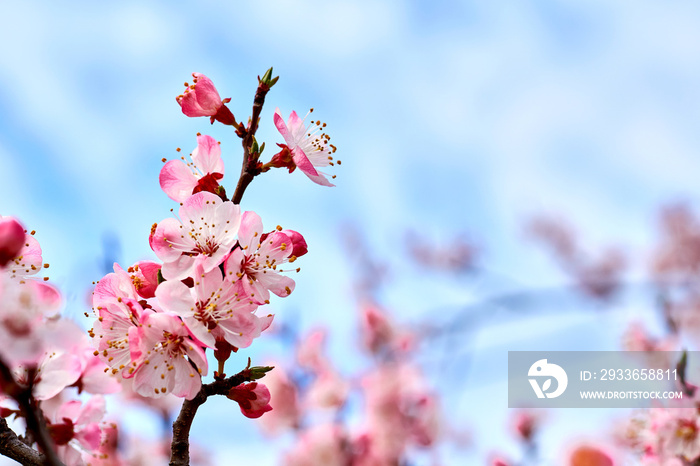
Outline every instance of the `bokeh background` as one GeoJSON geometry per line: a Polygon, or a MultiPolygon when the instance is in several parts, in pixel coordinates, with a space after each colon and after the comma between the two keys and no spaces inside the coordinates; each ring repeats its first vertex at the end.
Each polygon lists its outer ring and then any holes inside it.
{"type": "MultiPolygon", "coordinates": [[[[267,98],[258,139],[271,147],[282,140],[271,123],[275,107],[304,114],[311,106],[327,126],[343,165],[335,169],[337,188],[318,187],[301,174],[276,170],[256,179],[246,193],[241,207],[258,212],[270,228],[278,224],[303,232],[310,246],[292,297],[272,303],[279,319],[305,329],[324,324],[330,328],[329,350],[348,374],[363,365],[361,357],[345,357],[357,338],[352,269],[342,234],[350,226],[361,234],[370,253],[396,270],[382,298],[400,322],[451,322],[464,309],[495,290],[536,289],[567,281],[552,261],[524,239],[523,224],[533,215],[544,213],[571,220],[591,248],[618,242],[631,252],[630,281],[647,264],[644,252],[655,239],[654,219],[660,205],[681,198],[694,202],[700,193],[700,5],[694,2],[520,1],[270,1],[262,2],[3,2],[0,36],[0,141],[0,214],[16,216],[37,233],[51,277],[66,293],[66,314],[81,319],[92,282],[105,273],[104,261],[126,264],[153,257],[147,239],[151,224],[168,216],[173,204],[157,185],[162,158],[176,158],[175,148],[192,151],[199,131],[222,140],[230,193],[240,166],[240,144],[230,130],[182,115],[175,99],[194,70],[210,76],[239,119],[249,116],[257,76],[272,66],[281,79],[267,98]],[[430,245],[449,248],[451,239],[464,232],[479,248],[487,275],[477,280],[428,274],[407,257],[405,239],[407,230],[419,233],[430,245]]],[[[624,323],[633,318],[653,320],[641,300],[631,299],[603,313],[581,306],[572,309],[530,308],[524,317],[516,312],[497,313],[477,331],[458,330],[449,341],[449,351],[425,350],[425,364],[434,384],[441,386],[452,424],[470,434],[473,444],[466,450],[446,447],[443,460],[448,464],[481,464],[492,451],[512,451],[505,382],[508,349],[616,349],[624,323]]],[[[274,464],[285,440],[271,445],[234,408],[224,403],[207,403],[195,420],[194,438],[217,453],[221,465],[229,453],[254,450],[261,464],[274,464]]],[[[553,432],[543,436],[542,450],[554,464],[569,438],[595,437],[599,425],[614,412],[549,412],[553,432]]],[[[246,355],[274,358],[281,350],[272,339],[261,338],[246,355]]],[[[160,427],[136,415],[128,423],[146,435],[160,427]]]]}

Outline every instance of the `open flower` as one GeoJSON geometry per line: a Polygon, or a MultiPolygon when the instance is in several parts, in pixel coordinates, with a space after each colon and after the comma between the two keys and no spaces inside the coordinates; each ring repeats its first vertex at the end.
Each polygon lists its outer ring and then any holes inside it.
{"type": "Polygon", "coordinates": [[[137,367],[134,374],[134,390],[142,396],[157,397],[172,393],[177,396],[192,400],[201,388],[201,375],[206,373],[208,369],[207,362],[203,349],[191,338],[187,329],[179,318],[168,313],[146,310],[143,315],[142,324],[132,342],[132,357],[137,358],[137,367]]]}
{"type": "Polygon", "coordinates": [[[193,79],[193,84],[185,83],[185,92],[175,99],[181,107],[184,114],[189,117],[210,116],[212,125],[215,120],[227,125],[235,125],[236,123],[234,116],[225,104],[230,102],[230,98],[222,100],[212,81],[207,77],[200,73],[192,73],[193,79]]]}
{"type": "Polygon", "coordinates": [[[66,464],[75,465],[84,465],[89,464],[93,454],[101,447],[102,427],[101,421],[105,413],[105,399],[97,394],[84,404],[77,400],[69,401],[58,406],[43,405],[49,421],[47,426],[50,434],[57,447],[57,453],[66,464]]]}
{"type": "Polygon", "coordinates": [[[233,250],[226,260],[224,266],[226,277],[234,281],[241,280],[245,291],[253,299],[262,302],[269,302],[270,291],[280,297],[285,297],[292,293],[295,286],[294,280],[279,273],[278,267],[285,263],[295,261],[294,251],[298,250],[301,254],[306,252],[306,244],[301,235],[296,232],[290,234],[277,230],[264,234],[262,220],[255,212],[247,211],[242,216],[241,224],[238,235],[240,247],[233,250]]]}
{"type": "Polygon", "coordinates": [[[319,121],[311,121],[307,127],[303,121],[293,110],[286,124],[281,115],[279,108],[277,108],[274,117],[274,123],[281,134],[284,138],[289,154],[285,153],[285,149],[283,145],[283,151],[276,155],[271,162],[271,166],[286,167],[292,172],[297,167],[313,181],[318,184],[325,186],[335,186],[329,182],[324,173],[317,171],[315,167],[325,167],[334,165],[332,153],[337,149],[329,143],[330,137],[322,131],[326,124],[319,121]]]}
{"type": "Polygon", "coordinates": [[[219,143],[212,137],[205,135],[198,135],[198,145],[190,155],[192,162],[186,162],[184,157],[180,160],[172,160],[166,163],[161,170],[159,178],[161,189],[172,199],[178,202],[183,202],[194,193],[201,191],[207,191],[215,193],[219,186],[218,181],[224,177],[224,165],[221,155],[221,149],[219,143]]]}
{"type": "Polygon", "coordinates": [[[195,279],[193,288],[189,288],[180,281],[170,280],[163,283],[156,289],[156,295],[163,309],[181,317],[194,336],[204,345],[212,348],[216,347],[216,339],[221,338],[237,348],[247,347],[272,323],[273,315],[259,317],[254,313],[259,303],[252,300],[245,292],[240,281],[233,283],[223,278],[221,272],[217,267],[206,273],[198,273],[195,279]]]}
{"type": "Polygon", "coordinates": [[[97,319],[89,333],[92,338],[97,349],[94,354],[102,359],[111,370],[112,375],[121,371],[124,377],[130,377],[139,365],[131,359],[134,352],[133,342],[141,325],[144,311],[140,303],[133,299],[121,299],[111,302],[107,301],[95,308],[97,319]]]}
{"type": "Polygon", "coordinates": [[[240,207],[229,201],[224,202],[217,195],[207,192],[199,192],[189,197],[179,209],[180,220],[169,218],[162,221],[157,225],[149,239],[151,247],[156,254],[164,263],[160,271],[166,280],[179,280],[192,276],[197,265],[201,265],[205,274],[222,263],[235,243],[240,223],[240,207]]]}

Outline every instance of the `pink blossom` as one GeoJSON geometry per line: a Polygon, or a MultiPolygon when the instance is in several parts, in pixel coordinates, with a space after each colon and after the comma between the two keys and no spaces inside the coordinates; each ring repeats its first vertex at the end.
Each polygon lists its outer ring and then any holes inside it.
{"type": "Polygon", "coordinates": [[[295,444],[293,450],[286,455],[284,463],[287,466],[346,466],[351,461],[344,447],[346,443],[346,436],[341,427],[333,424],[321,424],[304,431],[295,444]]]}
{"type": "Polygon", "coordinates": [[[407,364],[389,364],[379,367],[363,380],[366,405],[367,432],[372,439],[372,452],[374,456],[381,458],[388,462],[396,462],[408,446],[431,446],[436,440],[439,433],[439,410],[435,398],[425,386],[422,375],[413,367],[407,364]]]}
{"type": "Polygon", "coordinates": [[[47,338],[60,339],[62,332],[54,333],[64,325],[64,321],[46,321],[57,309],[60,302],[60,297],[55,289],[44,283],[32,280],[22,281],[13,280],[7,274],[1,274],[0,279],[0,341],[6,342],[0,346],[0,355],[7,363],[14,364],[28,363],[35,364],[45,351],[49,342],[47,338]]]}
{"type": "Polygon", "coordinates": [[[86,392],[93,394],[111,394],[122,390],[118,380],[108,374],[109,368],[102,360],[99,356],[95,355],[93,348],[87,348],[78,353],[81,365],[80,377],[74,384],[78,389],[78,393],[86,392]]]}
{"type": "Polygon", "coordinates": [[[687,460],[692,461],[700,457],[700,417],[696,408],[674,408],[676,409],[661,410],[664,416],[656,420],[661,421],[656,431],[658,437],[661,441],[663,453],[670,456],[680,456],[687,460]]]}
{"type": "Polygon", "coordinates": [[[266,432],[273,435],[285,429],[295,428],[299,426],[301,411],[298,399],[298,389],[296,385],[284,371],[280,364],[268,364],[276,367],[274,370],[268,373],[265,377],[265,381],[271,395],[271,399],[270,404],[273,409],[270,413],[260,419],[260,423],[266,432]]]}
{"type": "Polygon", "coordinates": [[[0,267],[4,267],[9,262],[17,257],[24,246],[25,231],[22,225],[17,221],[9,216],[4,218],[0,218],[0,267]]]}
{"type": "MultiPolygon", "coordinates": [[[[75,383],[79,378],[81,374],[81,363],[79,355],[69,352],[59,352],[53,351],[44,355],[34,373],[34,377],[32,381],[34,398],[38,400],[46,400],[55,396],[67,387],[75,383]]],[[[29,386],[29,371],[25,366],[20,366],[14,370],[15,379],[21,386],[29,386]]]]}
{"type": "Polygon", "coordinates": [[[105,304],[110,303],[120,302],[124,299],[138,301],[139,297],[135,284],[135,277],[131,276],[116,263],[113,266],[114,272],[107,274],[96,284],[92,298],[93,309],[97,309],[105,304]]]}
{"type": "Polygon", "coordinates": [[[287,235],[290,239],[292,244],[292,251],[291,255],[298,258],[308,253],[308,247],[306,242],[303,236],[298,232],[293,230],[285,229],[280,232],[287,235]]]}
{"type": "Polygon", "coordinates": [[[193,288],[189,288],[181,282],[170,280],[161,284],[156,291],[156,295],[163,309],[180,316],[194,336],[204,345],[212,348],[216,347],[216,338],[222,338],[232,345],[239,348],[248,347],[272,322],[273,315],[258,317],[254,312],[258,306],[258,302],[253,301],[245,292],[241,283],[224,280],[219,267],[205,273],[199,273],[196,277],[193,288]]]}
{"type": "Polygon", "coordinates": [[[126,270],[130,275],[131,280],[135,290],[139,296],[145,299],[151,298],[155,296],[155,291],[158,284],[158,273],[161,268],[161,264],[153,261],[141,261],[130,267],[126,270]]]}
{"type": "Polygon", "coordinates": [[[270,401],[271,397],[268,389],[264,384],[256,382],[252,382],[245,384],[241,384],[231,389],[227,397],[235,401],[239,404],[242,414],[249,418],[259,418],[265,413],[271,411],[270,401]]]}
{"type": "Polygon", "coordinates": [[[413,335],[398,327],[389,317],[386,312],[380,309],[375,305],[370,304],[362,308],[360,317],[361,333],[364,345],[369,351],[375,354],[383,353],[400,352],[407,352],[414,346],[414,339],[413,335]]]}
{"type": "Polygon", "coordinates": [[[183,156],[181,160],[172,160],[166,163],[161,170],[159,179],[161,188],[172,199],[178,202],[183,202],[194,193],[201,191],[209,191],[215,194],[218,182],[224,176],[224,165],[221,155],[221,149],[219,144],[214,138],[204,135],[198,135],[198,146],[190,155],[192,162],[187,162],[183,156]]]}
{"type": "Polygon", "coordinates": [[[71,465],[85,465],[91,458],[91,453],[99,449],[101,445],[101,428],[100,423],[105,413],[105,400],[97,394],[84,404],[79,401],[70,401],[60,405],[56,411],[52,412],[49,405],[44,405],[44,409],[50,421],[48,428],[53,440],[57,447],[57,452],[65,463],[71,465]]]}
{"type": "Polygon", "coordinates": [[[226,105],[232,99],[228,98],[222,100],[212,81],[207,77],[200,73],[192,73],[193,79],[193,84],[185,83],[185,89],[184,93],[176,98],[181,107],[184,114],[189,117],[210,116],[212,125],[215,120],[227,125],[235,125],[236,121],[233,115],[226,105]]]}
{"type": "Polygon", "coordinates": [[[296,356],[299,366],[315,373],[320,373],[329,370],[330,364],[324,354],[324,348],[326,336],[326,331],[323,329],[317,329],[312,331],[304,338],[300,342],[297,348],[297,352],[296,356]]]}
{"type": "Polygon", "coordinates": [[[269,302],[270,291],[280,297],[288,296],[293,290],[295,286],[294,280],[279,273],[278,267],[288,262],[294,262],[296,258],[293,253],[296,244],[300,251],[305,250],[305,241],[302,246],[303,237],[296,232],[296,241],[281,231],[274,231],[265,235],[261,218],[254,212],[248,211],[243,214],[238,235],[240,247],[233,250],[225,261],[224,268],[227,277],[235,281],[240,279],[246,292],[252,299],[256,299],[262,302],[269,302]]]}
{"type": "Polygon", "coordinates": [[[327,370],[318,374],[309,388],[306,400],[312,407],[327,408],[339,408],[344,405],[350,391],[350,384],[345,380],[334,370],[327,370]]]}
{"type": "Polygon", "coordinates": [[[145,310],[143,316],[142,323],[131,343],[138,350],[132,349],[132,356],[136,362],[134,377],[134,390],[142,396],[159,397],[169,393],[192,400],[201,388],[201,375],[206,373],[208,369],[207,361],[203,349],[191,338],[183,322],[176,316],[167,313],[145,310]]]}
{"type": "Polygon", "coordinates": [[[99,356],[107,365],[113,375],[121,372],[123,377],[131,377],[138,366],[136,362],[132,360],[132,352],[138,357],[138,348],[134,348],[133,344],[142,323],[144,311],[140,303],[133,299],[121,298],[112,302],[108,300],[102,305],[95,308],[97,319],[89,333],[92,338],[97,349],[94,354],[99,356]]]}
{"type": "Polygon", "coordinates": [[[273,160],[274,166],[287,166],[291,172],[297,167],[313,181],[318,184],[325,186],[335,186],[329,182],[324,173],[317,171],[315,167],[325,167],[334,165],[332,154],[335,152],[335,147],[329,143],[330,137],[321,131],[326,125],[318,121],[311,121],[307,127],[303,120],[299,118],[295,111],[292,111],[286,125],[277,107],[274,117],[274,123],[285,140],[286,145],[291,154],[292,160],[283,165],[281,161],[273,160]]]}
{"type": "Polygon", "coordinates": [[[240,207],[229,201],[224,202],[217,196],[208,192],[199,192],[189,197],[179,209],[180,220],[169,218],[159,223],[149,239],[151,247],[156,254],[164,263],[160,271],[166,280],[179,280],[192,276],[196,265],[201,265],[205,273],[210,271],[222,263],[235,243],[240,223],[240,207]]]}
{"type": "Polygon", "coordinates": [[[511,466],[511,463],[505,459],[501,457],[495,457],[489,462],[490,466],[511,466]]]}
{"type": "Polygon", "coordinates": [[[24,242],[18,254],[8,262],[9,273],[12,278],[22,281],[31,276],[35,275],[42,269],[49,266],[43,264],[42,255],[42,250],[37,240],[33,237],[32,233],[24,233],[24,242]]]}
{"type": "Polygon", "coordinates": [[[513,418],[513,428],[516,435],[523,441],[528,442],[532,440],[539,427],[540,422],[540,417],[529,411],[518,411],[513,418]]]}

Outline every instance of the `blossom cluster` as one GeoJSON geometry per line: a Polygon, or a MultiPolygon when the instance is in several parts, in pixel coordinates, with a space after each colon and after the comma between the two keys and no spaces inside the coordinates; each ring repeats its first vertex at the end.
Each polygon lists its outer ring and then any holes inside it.
{"type": "Polygon", "coordinates": [[[108,426],[101,421],[105,413],[105,401],[102,395],[119,391],[119,384],[104,373],[106,366],[94,355],[89,339],[75,323],[60,316],[61,298],[59,291],[47,281],[48,277],[39,278],[40,271],[49,267],[43,260],[41,248],[32,231],[28,233],[16,218],[0,217],[0,337],[5,342],[0,347],[0,363],[3,367],[0,400],[0,416],[26,416],[16,400],[21,392],[29,389],[41,408],[50,436],[62,461],[68,464],[85,464],[103,459],[104,436],[102,431],[108,426]],[[95,395],[83,401],[72,399],[80,392],[95,395]]]}
{"type": "MultiPolygon", "coordinates": [[[[0,339],[0,417],[25,419],[30,436],[23,440],[27,447],[38,446],[32,453],[22,450],[19,455],[45,454],[46,464],[101,465],[132,464],[117,441],[117,425],[103,420],[106,410],[104,395],[122,392],[123,401],[144,399],[167,420],[171,414],[173,396],[191,400],[202,390],[202,377],[209,372],[206,350],[211,350],[219,363],[215,381],[228,384],[224,395],[238,404],[243,415],[255,419],[272,410],[270,390],[259,381],[272,367],[247,367],[233,378],[225,379],[224,364],[231,354],[251,345],[273,322],[273,314],[266,311],[272,296],[288,297],[296,286],[290,274],[301,270],[293,263],[308,252],[306,241],[299,232],[278,226],[266,229],[259,214],[240,210],[240,179],[231,201],[222,185],[225,171],[220,143],[210,136],[198,134],[196,147],[188,156],[166,162],[159,175],[161,189],[180,206],[172,216],[152,225],[148,241],[157,260],[143,260],[123,269],[119,264],[95,284],[92,300],[94,322],[87,334],[77,324],[60,316],[62,301],[59,291],[39,274],[46,267],[38,241],[14,218],[0,216],[0,339]]],[[[177,100],[186,116],[209,116],[213,121],[232,126],[244,143],[244,171],[240,176],[249,180],[273,168],[287,168],[291,174],[297,167],[317,184],[332,186],[320,168],[335,165],[332,147],[320,121],[306,123],[293,112],[286,125],[277,111],[273,119],[284,140],[281,151],[264,164],[258,160],[264,148],[255,139],[259,115],[256,106],[247,126],[237,122],[227,105],[231,99],[222,99],[209,78],[195,72],[194,81],[177,100]]],[[[268,75],[259,82],[258,95],[264,95],[277,80],[268,75]]],[[[16,435],[4,424],[2,436],[16,435]]],[[[127,453],[136,458],[139,452],[127,453]]]]}
{"type": "MultiPolygon", "coordinates": [[[[93,306],[97,319],[90,333],[97,347],[96,352],[109,367],[111,373],[125,379],[133,379],[134,390],[142,396],[158,397],[170,394],[191,400],[201,388],[201,377],[209,372],[205,350],[209,348],[220,354],[248,347],[271,325],[274,316],[264,310],[272,294],[285,298],[293,292],[296,282],[285,273],[299,271],[292,263],[308,252],[306,243],[301,233],[279,227],[266,231],[259,215],[251,211],[242,212],[239,205],[229,199],[221,183],[226,173],[220,143],[210,136],[197,134],[197,146],[188,156],[166,162],[160,173],[160,184],[165,194],[180,204],[177,214],[153,225],[148,243],[160,262],[141,261],[125,270],[118,265],[97,283],[93,296],[93,306]]],[[[317,183],[330,186],[324,175],[313,168],[333,165],[328,135],[309,130],[294,112],[286,126],[275,113],[275,122],[285,140],[282,152],[292,154],[289,160],[277,154],[269,164],[247,162],[259,173],[283,165],[291,171],[297,166],[317,183]]],[[[177,100],[186,116],[209,116],[212,120],[236,127],[237,134],[244,139],[253,129],[237,123],[227,105],[231,99],[221,99],[211,80],[202,74],[193,73],[194,81],[177,100]]],[[[247,150],[257,158],[262,150],[256,144],[247,150]]],[[[243,409],[244,414],[257,417],[259,410],[243,409]]],[[[232,398],[247,406],[241,397],[234,394],[232,398]]],[[[261,80],[261,86],[270,86],[261,80]]]]}
{"type": "Polygon", "coordinates": [[[353,465],[358,466],[402,464],[411,450],[434,448],[444,433],[437,395],[429,386],[418,367],[410,360],[412,336],[392,322],[385,312],[373,306],[363,306],[360,313],[363,346],[374,362],[366,372],[349,377],[340,373],[325,354],[326,331],[319,328],[300,338],[296,351],[295,364],[284,364],[285,370],[277,369],[265,378],[272,397],[271,405],[274,410],[260,420],[261,426],[268,435],[276,435],[292,430],[297,436],[293,449],[285,455],[284,462],[287,466],[308,465],[353,465]],[[347,406],[353,396],[359,395],[365,401],[360,422],[346,420],[347,406]]]}

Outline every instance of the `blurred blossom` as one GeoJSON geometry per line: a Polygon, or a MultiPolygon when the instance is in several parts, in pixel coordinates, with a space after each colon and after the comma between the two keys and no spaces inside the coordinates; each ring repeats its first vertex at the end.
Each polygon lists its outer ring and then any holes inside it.
{"type": "Polygon", "coordinates": [[[411,258],[420,266],[429,268],[438,271],[443,271],[456,273],[468,271],[474,267],[479,253],[477,246],[467,239],[465,234],[454,238],[446,245],[440,245],[423,237],[416,232],[410,230],[406,236],[406,245],[411,258]]]}
{"type": "Polygon", "coordinates": [[[534,219],[529,225],[527,230],[529,235],[549,249],[566,274],[570,276],[581,291],[591,297],[603,300],[611,298],[618,290],[622,283],[622,275],[626,271],[627,261],[624,254],[618,248],[609,247],[594,257],[586,254],[579,245],[573,231],[559,220],[549,217],[542,216],[534,219]]]}

